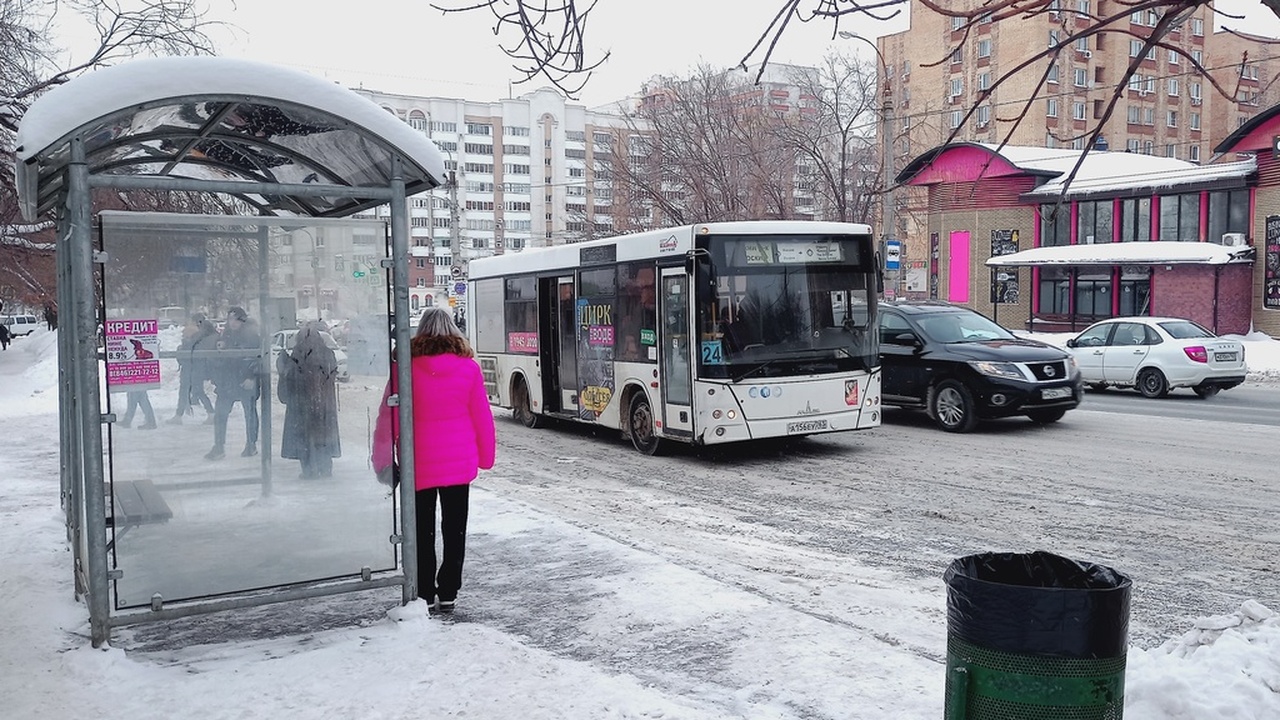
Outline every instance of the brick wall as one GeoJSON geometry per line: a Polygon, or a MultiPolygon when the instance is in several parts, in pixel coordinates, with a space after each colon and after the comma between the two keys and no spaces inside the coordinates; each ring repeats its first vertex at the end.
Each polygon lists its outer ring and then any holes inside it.
{"type": "Polygon", "coordinates": [[[939,274],[940,298],[944,298],[948,284],[950,263],[948,237],[953,230],[970,232],[971,241],[969,301],[966,306],[995,318],[1004,326],[1022,330],[1029,326],[1032,293],[1030,268],[1010,268],[1005,271],[1017,273],[1019,282],[1019,299],[1017,304],[1002,304],[997,307],[991,303],[991,269],[985,263],[991,256],[991,234],[993,230],[1018,230],[1020,251],[1034,247],[1034,210],[1032,205],[995,209],[947,211],[930,214],[929,231],[939,233],[941,254],[939,274]]]}
{"type": "Polygon", "coordinates": [[[1252,304],[1251,289],[1252,267],[1246,264],[1221,266],[1199,265],[1158,265],[1153,268],[1151,314],[1190,319],[1220,334],[1246,334],[1249,330],[1249,318],[1252,304]]]}

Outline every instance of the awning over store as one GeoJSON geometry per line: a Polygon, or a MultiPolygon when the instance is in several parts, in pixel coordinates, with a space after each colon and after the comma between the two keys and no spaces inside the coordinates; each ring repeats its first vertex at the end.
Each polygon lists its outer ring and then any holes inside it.
{"type": "Polygon", "coordinates": [[[989,259],[986,264],[993,267],[1020,267],[1054,265],[1064,266],[1085,265],[1143,265],[1166,264],[1201,264],[1216,265],[1253,262],[1257,253],[1252,246],[1226,246],[1213,243],[1194,242],[1154,241],[1150,242],[1130,242],[1038,247],[989,259]]]}

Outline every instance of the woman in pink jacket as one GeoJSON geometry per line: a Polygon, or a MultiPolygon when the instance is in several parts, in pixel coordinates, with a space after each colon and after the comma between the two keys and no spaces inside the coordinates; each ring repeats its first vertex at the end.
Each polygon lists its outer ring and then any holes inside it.
{"type": "MultiPolygon", "coordinates": [[[[439,599],[432,607],[441,614],[453,611],[462,578],[470,482],[477,477],[479,469],[492,469],[495,458],[495,425],[479,368],[470,345],[445,309],[432,307],[422,316],[415,336],[411,340],[417,540],[419,595],[430,602],[439,599]],[[437,573],[435,545],[435,512],[439,497],[443,556],[437,573]]],[[[392,466],[396,408],[388,407],[385,401],[393,390],[395,374],[394,368],[375,427],[372,462],[380,478],[386,476],[392,466]]]]}

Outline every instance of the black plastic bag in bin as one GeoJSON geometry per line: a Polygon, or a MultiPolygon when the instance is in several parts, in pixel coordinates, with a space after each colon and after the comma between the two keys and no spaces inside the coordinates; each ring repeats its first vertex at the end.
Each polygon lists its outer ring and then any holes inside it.
{"type": "Polygon", "coordinates": [[[1105,566],[1073,560],[1043,551],[1028,554],[1008,553],[985,553],[955,559],[945,572],[949,633],[973,645],[1014,654],[1076,658],[1112,658],[1126,655],[1131,579],[1105,566]]]}

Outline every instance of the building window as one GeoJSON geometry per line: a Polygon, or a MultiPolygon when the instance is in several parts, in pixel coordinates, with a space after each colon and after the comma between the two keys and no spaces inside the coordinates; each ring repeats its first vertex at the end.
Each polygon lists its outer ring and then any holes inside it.
{"type": "Polygon", "coordinates": [[[1177,51],[1170,49],[1168,52],[1168,63],[1172,65],[1179,65],[1179,54],[1177,51]]]}
{"type": "Polygon", "coordinates": [[[1119,310],[1120,316],[1128,316],[1145,315],[1149,313],[1150,278],[1150,271],[1140,266],[1132,269],[1126,268],[1121,278],[1119,293],[1119,310]]]}
{"type": "Polygon", "coordinates": [[[1169,78],[1167,82],[1167,91],[1169,96],[1174,97],[1179,96],[1179,82],[1177,78],[1169,78]]]}
{"type": "Polygon", "coordinates": [[[977,108],[976,115],[977,126],[982,127],[988,125],[990,121],[990,113],[991,109],[990,106],[984,105],[977,108]]]}
{"type": "Polygon", "coordinates": [[[977,80],[978,84],[978,90],[983,91],[989,89],[991,77],[989,72],[979,73],[977,80]]]}
{"type": "Polygon", "coordinates": [[[1195,36],[1204,36],[1204,19],[1196,17],[1192,19],[1192,34],[1195,36]]]}
{"type": "Polygon", "coordinates": [[[1059,32],[1056,30],[1050,30],[1048,36],[1048,47],[1056,47],[1059,43],[1059,32]]]}
{"type": "Polygon", "coordinates": [[[492,135],[492,126],[488,124],[468,123],[466,125],[466,133],[476,135],[492,135]]]}
{"type": "Polygon", "coordinates": [[[1112,241],[1112,229],[1113,203],[1110,199],[1101,201],[1079,202],[1077,206],[1077,244],[1107,243],[1112,241]]]}
{"type": "Polygon", "coordinates": [[[1189,127],[1193,130],[1201,130],[1201,117],[1200,113],[1190,113],[1189,120],[1189,127]]]}
{"type": "Polygon", "coordinates": [[[1076,50],[1083,53],[1089,51],[1089,38],[1087,37],[1081,37],[1076,40],[1074,44],[1076,50]]]}
{"type": "Polygon", "coordinates": [[[1074,120],[1086,120],[1086,105],[1082,102],[1072,102],[1072,116],[1074,120]]]}
{"type": "Polygon", "coordinates": [[[951,54],[950,59],[951,64],[960,64],[962,61],[962,52],[961,48],[955,48],[951,54]]]}
{"type": "Polygon", "coordinates": [[[1188,159],[1193,162],[1198,162],[1200,159],[1200,149],[1198,145],[1192,145],[1189,149],[1188,159]]]}
{"type": "Polygon", "coordinates": [[[1151,217],[1151,198],[1143,198],[1129,198],[1121,201],[1120,217],[1121,227],[1121,242],[1150,241],[1151,217]]]}
{"type": "Polygon", "coordinates": [[[949,85],[950,97],[955,97],[960,96],[963,92],[963,78],[951,78],[949,85]]]}
{"type": "Polygon", "coordinates": [[[1051,266],[1045,266],[1040,269],[1039,296],[1039,309],[1042,314],[1060,314],[1064,315],[1070,313],[1070,278],[1066,268],[1051,266]]]}
{"type": "Polygon", "coordinates": [[[1163,241],[1174,241],[1195,242],[1199,241],[1200,193],[1185,193],[1176,195],[1165,195],[1160,197],[1159,224],[1159,239],[1163,241]]]}
{"type": "Polygon", "coordinates": [[[1110,267],[1081,267],[1078,272],[1075,285],[1075,312],[1079,315],[1094,317],[1110,317],[1112,313],[1110,267]]]}
{"type": "Polygon", "coordinates": [[[1208,198],[1208,228],[1207,241],[1212,242],[1221,242],[1222,236],[1227,233],[1249,233],[1249,190],[1244,190],[1210,192],[1208,198]]]}
{"type": "Polygon", "coordinates": [[[1167,127],[1174,128],[1178,127],[1178,115],[1177,111],[1173,110],[1169,110],[1167,113],[1167,127]]]}
{"type": "Polygon", "coordinates": [[[504,135],[527,137],[530,131],[528,127],[514,126],[506,126],[504,129],[504,135]]]}
{"type": "Polygon", "coordinates": [[[1135,39],[1130,39],[1130,47],[1129,56],[1136,58],[1142,53],[1142,49],[1144,45],[1143,41],[1135,39]]]}
{"type": "Polygon", "coordinates": [[[1053,98],[1047,99],[1046,117],[1058,117],[1058,101],[1053,98]]]}
{"type": "Polygon", "coordinates": [[[977,48],[977,54],[978,58],[988,58],[991,54],[991,39],[982,39],[978,41],[977,48]]]}
{"type": "Polygon", "coordinates": [[[1166,144],[1165,149],[1165,157],[1172,158],[1176,158],[1176,146],[1172,144],[1166,144]]]}
{"type": "Polygon", "coordinates": [[[1059,82],[1059,67],[1055,64],[1050,66],[1047,78],[1047,83],[1056,84],[1059,82]]]}
{"type": "Polygon", "coordinates": [[[1047,204],[1040,205],[1041,229],[1040,246],[1064,246],[1070,244],[1070,203],[1065,202],[1061,203],[1047,204]]]}

